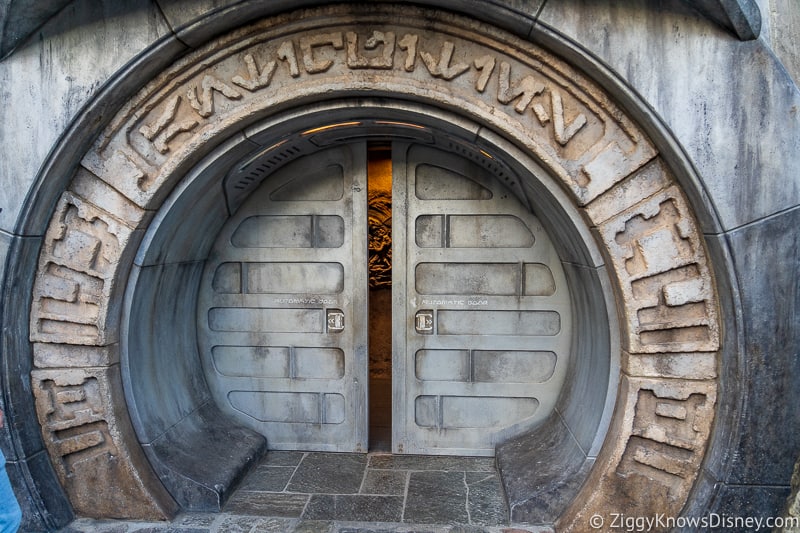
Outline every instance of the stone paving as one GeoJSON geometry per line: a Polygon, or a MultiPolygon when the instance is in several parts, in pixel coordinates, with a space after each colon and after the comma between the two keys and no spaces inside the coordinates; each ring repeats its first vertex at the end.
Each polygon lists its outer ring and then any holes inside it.
{"type": "Polygon", "coordinates": [[[363,454],[273,451],[269,453],[232,496],[220,513],[183,513],[170,522],[155,523],[105,520],[77,519],[59,533],[148,533],[255,533],[259,532],[316,533],[470,533],[552,532],[551,528],[511,526],[508,522],[508,512],[503,491],[493,458],[476,457],[410,456],[379,453],[363,454]]]}

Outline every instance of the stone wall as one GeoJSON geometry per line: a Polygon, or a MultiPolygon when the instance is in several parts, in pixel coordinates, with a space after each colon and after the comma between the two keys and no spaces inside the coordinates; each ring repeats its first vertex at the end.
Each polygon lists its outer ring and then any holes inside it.
{"type": "MultiPolygon", "coordinates": [[[[671,147],[675,166],[691,170],[681,177],[713,260],[713,274],[719,289],[723,338],[716,420],[702,469],[683,514],[698,517],[712,512],[734,516],[774,516],[783,513],[800,439],[799,325],[800,300],[796,280],[800,265],[800,177],[800,93],[797,86],[797,9],[792,1],[771,1],[764,33],[759,39],[744,42],[681,2],[630,2],[566,0],[555,2],[432,0],[422,3],[480,18],[525,38],[531,36],[594,78],[643,124],[657,144],[671,147]]],[[[71,519],[72,505],[63,497],[57,475],[47,457],[37,419],[30,377],[34,355],[29,341],[28,322],[33,274],[49,218],[88,143],[135,92],[166,65],[224,31],[283,10],[316,4],[314,0],[272,2],[178,1],[159,4],[148,0],[95,2],[78,0],[68,5],[0,62],[4,116],[0,129],[4,148],[0,163],[0,246],[6,258],[3,265],[2,405],[10,420],[0,439],[25,515],[24,530],[53,529],[71,519]]],[[[104,373],[118,372],[112,344],[104,373]]],[[[71,376],[53,376],[53,383],[69,386],[71,376]]]]}
{"type": "Polygon", "coordinates": [[[800,49],[797,45],[797,36],[800,32],[800,7],[797,3],[790,0],[769,0],[762,9],[769,10],[769,16],[764,18],[767,22],[764,38],[769,44],[796,84],[800,81],[800,49]]]}

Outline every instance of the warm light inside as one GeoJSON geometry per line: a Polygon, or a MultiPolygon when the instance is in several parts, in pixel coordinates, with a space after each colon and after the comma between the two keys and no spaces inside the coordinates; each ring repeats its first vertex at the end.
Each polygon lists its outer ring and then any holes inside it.
{"type": "Polygon", "coordinates": [[[369,416],[370,450],[391,451],[392,353],[392,292],[391,288],[392,212],[392,171],[390,145],[376,143],[369,146],[368,157],[368,215],[369,277],[370,282],[369,297],[369,416]]]}
{"type": "Polygon", "coordinates": [[[413,128],[423,130],[428,129],[421,125],[411,123],[394,121],[377,121],[374,123],[381,125],[387,125],[405,127],[413,128]]]}
{"type": "Polygon", "coordinates": [[[301,135],[306,136],[323,132],[338,128],[358,126],[362,123],[354,120],[353,122],[346,122],[326,125],[304,131],[301,135]]]}
{"type": "Polygon", "coordinates": [[[259,159],[288,142],[288,139],[284,139],[260,151],[252,157],[245,161],[239,168],[240,171],[245,169],[259,159]]]}
{"type": "Polygon", "coordinates": [[[386,196],[391,200],[392,184],[392,167],[391,160],[388,152],[380,151],[376,153],[371,153],[368,163],[368,180],[369,194],[381,194],[386,196]]]}

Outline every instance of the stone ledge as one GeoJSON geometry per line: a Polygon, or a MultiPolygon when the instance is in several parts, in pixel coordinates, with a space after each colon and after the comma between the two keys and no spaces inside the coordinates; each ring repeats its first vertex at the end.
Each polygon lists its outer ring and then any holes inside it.
{"type": "Polygon", "coordinates": [[[211,403],[206,403],[155,440],[143,447],[153,466],[168,490],[183,509],[195,511],[219,511],[235,487],[266,452],[266,440],[260,435],[248,429],[233,423],[211,403]]]}
{"type": "Polygon", "coordinates": [[[507,500],[512,522],[529,523],[553,523],[575,496],[588,475],[594,460],[587,457],[577,444],[567,428],[558,416],[552,416],[545,424],[534,431],[508,441],[498,446],[496,453],[497,467],[500,473],[507,500]]]}

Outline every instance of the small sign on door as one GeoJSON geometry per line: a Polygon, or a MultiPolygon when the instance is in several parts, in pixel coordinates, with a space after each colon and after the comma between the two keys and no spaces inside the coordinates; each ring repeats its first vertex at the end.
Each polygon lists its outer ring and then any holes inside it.
{"type": "Polygon", "coordinates": [[[328,309],[326,316],[327,325],[327,329],[329,333],[338,333],[342,332],[345,328],[345,316],[342,310],[336,309],[328,309]]]}

